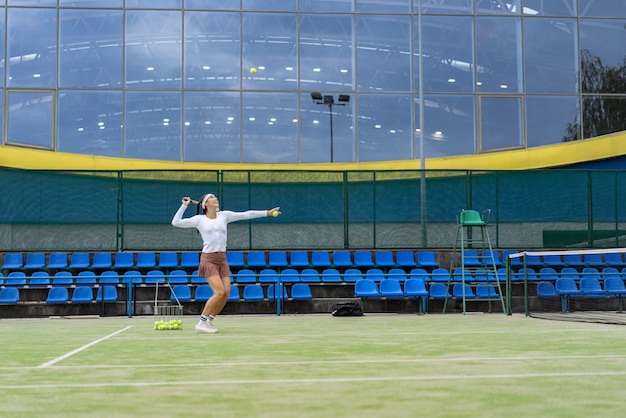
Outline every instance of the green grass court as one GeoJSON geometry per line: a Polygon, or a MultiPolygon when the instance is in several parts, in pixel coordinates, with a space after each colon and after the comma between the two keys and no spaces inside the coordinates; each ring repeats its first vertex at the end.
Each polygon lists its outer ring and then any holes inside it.
{"type": "Polygon", "coordinates": [[[1,417],[195,417],[623,417],[626,413],[626,326],[537,320],[518,315],[486,314],[482,315],[432,314],[423,316],[386,314],[338,319],[328,315],[276,316],[219,316],[215,322],[221,333],[203,336],[192,331],[197,316],[185,316],[183,331],[154,331],[152,317],[0,320],[1,417]]]}

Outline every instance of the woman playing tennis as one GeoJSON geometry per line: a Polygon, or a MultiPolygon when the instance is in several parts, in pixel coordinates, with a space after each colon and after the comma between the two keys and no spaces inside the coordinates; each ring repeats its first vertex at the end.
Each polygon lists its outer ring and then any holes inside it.
{"type": "Polygon", "coordinates": [[[174,216],[171,223],[174,227],[187,228],[196,228],[202,237],[203,245],[198,272],[199,276],[204,276],[213,291],[213,295],[205,304],[198,323],[195,327],[196,332],[205,333],[217,333],[218,329],[214,327],[212,321],[221,311],[229,298],[231,285],[230,278],[230,269],[226,259],[227,227],[228,223],[242,220],[246,220],[281,214],[278,207],[268,210],[250,210],[242,212],[226,211],[219,211],[219,199],[213,194],[204,194],[199,202],[192,201],[189,197],[182,197],[182,204],[174,216]],[[183,214],[191,202],[198,204],[195,216],[183,219],[183,214]]]}

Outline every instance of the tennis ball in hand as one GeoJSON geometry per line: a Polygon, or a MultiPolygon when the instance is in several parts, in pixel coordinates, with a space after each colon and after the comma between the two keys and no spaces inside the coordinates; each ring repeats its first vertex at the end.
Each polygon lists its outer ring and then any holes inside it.
{"type": "Polygon", "coordinates": [[[272,214],[273,217],[277,217],[279,216],[279,212],[277,211],[273,211],[272,214]]]}
{"type": "Polygon", "coordinates": [[[257,71],[256,68],[251,68],[250,71],[250,73],[254,75],[254,73],[255,75],[257,71]]]}

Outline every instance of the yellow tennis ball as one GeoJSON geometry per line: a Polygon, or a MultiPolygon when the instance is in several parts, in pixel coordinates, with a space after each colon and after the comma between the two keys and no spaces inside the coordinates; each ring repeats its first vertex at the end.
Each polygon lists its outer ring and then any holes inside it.
{"type": "Polygon", "coordinates": [[[273,217],[277,217],[279,216],[279,212],[277,211],[273,211],[272,214],[273,217]]]}
{"type": "Polygon", "coordinates": [[[250,71],[250,73],[254,75],[254,73],[255,75],[257,71],[256,68],[251,68],[250,71]]]}

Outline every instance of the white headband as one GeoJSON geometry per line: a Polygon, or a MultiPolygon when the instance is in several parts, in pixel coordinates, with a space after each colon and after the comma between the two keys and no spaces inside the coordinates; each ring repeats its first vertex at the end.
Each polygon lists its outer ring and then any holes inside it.
{"type": "Polygon", "coordinates": [[[205,205],[209,198],[210,197],[215,195],[211,194],[207,194],[202,201],[201,204],[202,209],[205,210],[205,205]]]}

